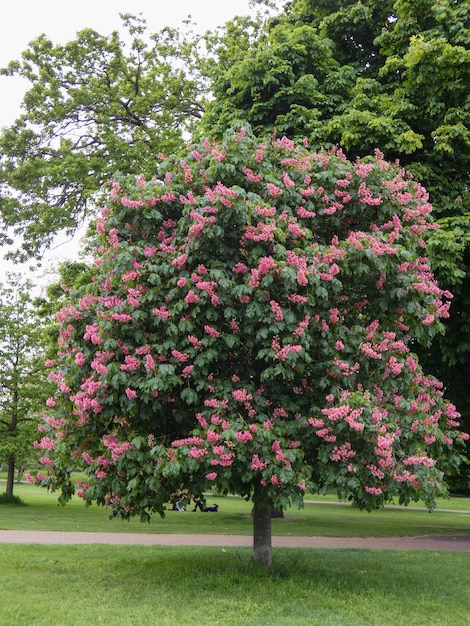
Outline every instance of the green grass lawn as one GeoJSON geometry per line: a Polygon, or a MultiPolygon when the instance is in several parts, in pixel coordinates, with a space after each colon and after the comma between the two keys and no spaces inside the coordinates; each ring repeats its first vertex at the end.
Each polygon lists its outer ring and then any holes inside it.
{"type": "MultiPolygon", "coordinates": [[[[27,483],[15,485],[15,492],[28,506],[0,505],[0,529],[120,532],[151,533],[186,533],[190,534],[207,533],[252,535],[251,504],[239,498],[208,496],[208,503],[219,503],[219,513],[201,513],[168,511],[164,519],[154,515],[150,523],[142,523],[137,519],[122,521],[118,519],[110,520],[106,509],[96,506],[86,508],[81,500],[75,498],[65,506],[57,506],[57,496],[27,483]]],[[[340,505],[325,498],[322,503],[306,503],[303,509],[290,509],[286,511],[285,518],[273,520],[273,535],[320,536],[401,536],[455,533],[470,534],[470,498],[456,498],[448,501],[442,501],[440,505],[454,509],[460,508],[463,513],[453,513],[437,510],[433,513],[409,508],[387,508],[369,513],[360,511],[351,505],[340,505]]]]}
{"type": "MultiPolygon", "coordinates": [[[[80,545],[54,546],[0,544],[0,626],[157,626],[194,624],[236,626],[390,626],[467,626],[470,622],[470,578],[468,553],[384,551],[377,550],[275,549],[273,569],[265,570],[252,560],[250,548],[80,545]]],[[[0,505],[0,529],[33,529],[123,532],[252,534],[251,504],[237,498],[208,497],[208,503],[217,502],[220,508],[217,514],[169,511],[164,519],[155,516],[149,524],[109,520],[106,509],[93,506],[87,509],[77,497],[64,507],[57,506],[56,496],[26,483],[15,485],[15,492],[27,506],[0,505]]],[[[337,505],[329,496],[320,503],[307,503],[304,509],[287,510],[285,519],[273,520],[273,533],[279,535],[370,536],[470,533],[470,499],[462,498],[441,502],[440,507],[459,509],[463,513],[388,508],[370,513],[361,512],[351,506],[337,505]]]]}
{"type": "Polygon", "coordinates": [[[112,626],[216,625],[251,626],[345,626],[468,626],[470,613],[468,553],[391,552],[368,550],[322,550],[276,549],[273,570],[265,570],[253,562],[249,548],[211,548],[119,546],[65,546],[3,545],[0,551],[0,623],[4,626],[86,626],[100,624],[112,626]]]}

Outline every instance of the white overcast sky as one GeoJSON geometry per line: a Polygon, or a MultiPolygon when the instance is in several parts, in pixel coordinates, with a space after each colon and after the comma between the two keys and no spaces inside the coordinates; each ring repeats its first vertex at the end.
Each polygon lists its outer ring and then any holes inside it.
{"type": "MultiPolygon", "coordinates": [[[[199,32],[218,27],[236,15],[246,15],[252,13],[248,0],[77,0],[73,2],[69,0],[0,0],[0,67],[6,67],[11,60],[20,59],[22,52],[28,47],[28,43],[43,33],[56,44],[62,44],[75,38],[75,34],[84,28],[92,28],[105,36],[121,26],[120,13],[142,14],[147,21],[148,33],[156,32],[165,26],[178,26],[190,15],[199,32]]],[[[21,101],[27,84],[19,79],[0,76],[0,128],[11,125],[20,112],[21,101]]],[[[66,258],[75,257],[78,246],[78,237],[72,242],[66,242],[47,254],[45,261],[55,263],[66,258]]],[[[0,281],[4,279],[6,271],[19,271],[19,267],[13,268],[0,257],[0,281]]]]}

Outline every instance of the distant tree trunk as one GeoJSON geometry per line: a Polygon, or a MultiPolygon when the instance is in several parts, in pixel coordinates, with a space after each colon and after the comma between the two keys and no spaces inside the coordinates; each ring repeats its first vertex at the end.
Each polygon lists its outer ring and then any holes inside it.
{"type": "Polygon", "coordinates": [[[13,495],[14,482],[15,464],[15,455],[11,454],[8,458],[7,469],[6,494],[7,497],[12,497],[13,495]]]}
{"type": "Polygon", "coordinates": [[[272,553],[271,530],[271,518],[272,508],[264,508],[255,502],[253,510],[253,524],[254,528],[253,543],[253,557],[257,562],[266,567],[272,567],[272,553]]]}

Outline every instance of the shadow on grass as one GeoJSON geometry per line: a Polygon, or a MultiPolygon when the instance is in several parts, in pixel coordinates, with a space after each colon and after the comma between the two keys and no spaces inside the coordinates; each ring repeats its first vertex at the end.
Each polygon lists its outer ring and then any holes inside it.
{"type": "Polygon", "coordinates": [[[470,612],[470,595],[463,591],[469,587],[468,554],[343,550],[307,550],[275,548],[273,569],[267,570],[252,561],[250,548],[240,548],[141,546],[8,546],[0,554],[0,584],[2,589],[1,626],[12,626],[21,623],[54,626],[101,624],[151,626],[155,625],[203,623],[239,626],[295,626],[326,624],[365,626],[391,624],[416,626],[440,624],[467,625],[470,612]]]}
{"type": "Polygon", "coordinates": [[[27,506],[27,505],[20,497],[13,495],[8,495],[5,493],[1,494],[0,495],[0,505],[6,505],[23,506],[27,506]]]}

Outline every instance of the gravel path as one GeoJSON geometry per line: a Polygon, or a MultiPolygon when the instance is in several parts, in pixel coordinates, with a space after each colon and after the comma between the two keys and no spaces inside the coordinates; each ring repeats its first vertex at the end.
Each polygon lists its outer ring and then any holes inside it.
{"type": "MultiPolygon", "coordinates": [[[[72,532],[36,531],[24,530],[0,530],[0,543],[40,544],[48,545],[95,544],[131,545],[218,546],[223,547],[252,546],[252,536],[207,534],[201,535],[155,534],[72,532]]],[[[416,537],[371,537],[367,538],[349,537],[311,537],[273,536],[272,543],[274,547],[379,549],[384,550],[417,550],[440,551],[470,551],[470,535],[432,535],[416,537]]]]}

